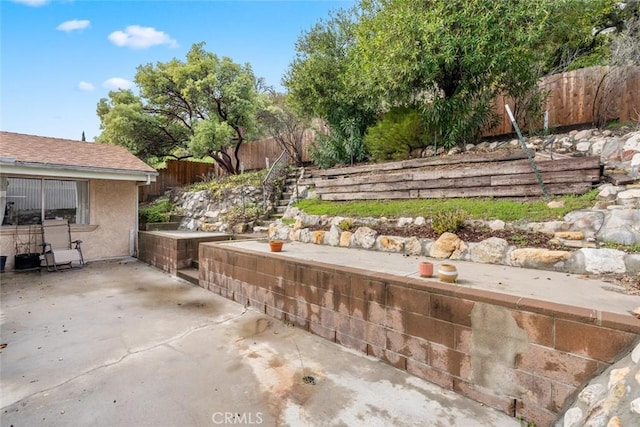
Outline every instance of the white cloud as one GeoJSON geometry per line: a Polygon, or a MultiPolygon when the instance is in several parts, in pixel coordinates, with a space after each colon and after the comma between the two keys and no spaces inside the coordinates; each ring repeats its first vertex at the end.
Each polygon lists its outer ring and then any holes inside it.
{"type": "Polygon", "coordinates": [[[57,26],[56,29],[62,31],[68,32],[76,30],[81,30],[87,28],[90,24],[90,20],[69,20],[71,21],[66,21],[57,26]]]}
{"type": "Polygon", "coordinates": [[[112,90],[124,89],[128,89],[133,86],[133,82],[127,80],[122,78],[116,77],[112,77],[103,82],[103,87],[112,90]]]}
{"type": "Polygon", "coordinates": [[[11,0],[16,3],[20,3],[29,6],[36,7],[44,5],[50,2],[48,1],[50,0],[11,0]]]}
{"type": "Polygon", "coordinates": [[[94,86],[94,85],[88,82],[84,81],[80,81],[78,85],[78,89],[79,89],[82,91],[93,91],[95,87],[94,86]]]}
{"type": "Polygon", "coordinates": [[[152,27],[143,27],[136,25],[126,27],[125,31],[118,30],[109,34],[108,39],[117,46],[134,48],[135,49],[142,49],[157,45],[167,45],[172,48],[178,46],[177,42],[167,34],[152,27]]]}

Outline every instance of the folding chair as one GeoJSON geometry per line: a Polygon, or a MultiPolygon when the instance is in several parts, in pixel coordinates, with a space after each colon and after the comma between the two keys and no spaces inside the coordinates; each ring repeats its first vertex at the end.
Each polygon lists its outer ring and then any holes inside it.
{"type": "Polygon", "coordinates": [[[59,266],[67,265],[72,268],[72,262],[77,262],[82,266],[84,263],[81,247],[82,240],[71,240],[70,225],[66,219],[57,219],[53,220],[44,220],[42,226],[42,245],[43,249],[42,254],[48,271],[57,271],[59,266]]]}

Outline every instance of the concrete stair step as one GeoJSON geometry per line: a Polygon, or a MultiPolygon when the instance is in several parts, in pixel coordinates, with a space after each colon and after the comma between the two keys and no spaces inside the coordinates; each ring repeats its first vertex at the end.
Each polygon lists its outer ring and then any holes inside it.
{"type": "Polygon", "coordinates": [[[186,269],[181,269],[176,271],[176,276],[193,284],[198,285],[199,283],[199,272],[197,269],[193,268],[184,268],[186,269]]]}

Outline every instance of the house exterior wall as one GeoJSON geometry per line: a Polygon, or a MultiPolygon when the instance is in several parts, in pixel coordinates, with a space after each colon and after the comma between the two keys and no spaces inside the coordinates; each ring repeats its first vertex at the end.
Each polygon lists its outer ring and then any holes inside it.
{"type": "MultiPolygon", "coordinates": [[[[89,183],[89,204],[90,225],[71,225],[72,240],[82,240],[82,249],[85,260],[92,260],[125,256],[130,256],[131,236],[136,236],[137,218],[137,194],[138,190],[136,181],[125,181],[98,179],[91,179],[89,183]]],[[[14,266],[14,256],[16,252],[16,241],[21,247],[19,251],[23,253],[29,248],[29,252],[41,252],[41,245],[42,239],[40,226],[12,226],[8,225],[0,227],[0,255],[7,255],[5,270],[12,270],[14,266]]]]}

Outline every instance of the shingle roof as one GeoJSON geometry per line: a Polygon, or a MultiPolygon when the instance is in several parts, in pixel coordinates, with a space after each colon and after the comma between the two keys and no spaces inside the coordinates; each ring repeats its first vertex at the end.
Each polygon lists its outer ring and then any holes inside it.
{"type": "Polygon", "coordinates": [[[15,160],[20,163],[40,164],[44,166],[59,167],[75,167],[83,169],[98,169],[150,173],[157,171],[129,152],[123,147],[115,145],[86,142],[0,131],[0,158],[15,160]]]}

